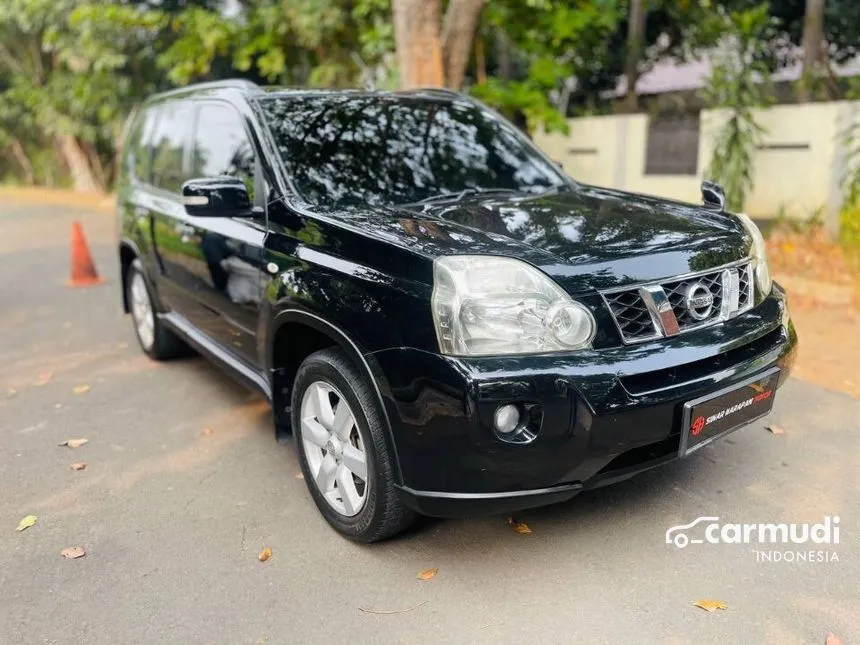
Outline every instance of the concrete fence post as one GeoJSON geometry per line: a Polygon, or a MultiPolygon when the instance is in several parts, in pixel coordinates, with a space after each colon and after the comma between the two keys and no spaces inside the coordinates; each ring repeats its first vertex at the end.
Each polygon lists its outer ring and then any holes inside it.
{"type": "Polygon", "coordinates": [[[628,132],[630,117],[629,115],[625,115],[615,119],[616,137],[616,145],[613,157],[614,166],[612,175],[613,179],[612,187],[621,190],[625,189],[626,181],[628,156],[630,152],[628,149],[628,132]]]}

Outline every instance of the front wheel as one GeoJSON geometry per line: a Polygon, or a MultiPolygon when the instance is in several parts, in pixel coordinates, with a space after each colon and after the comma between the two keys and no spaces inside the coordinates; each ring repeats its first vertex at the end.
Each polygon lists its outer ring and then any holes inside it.
{"type": "Polygon", "coordinates": [[[393,464],[385,439],[381,414],[371,386],[340,349],[327,349],[313,354],[304,361],[298,370],[292,392],[291,409],[293,427],[304,478],[318,508],[330,525],[347,538],[366,543],[382,540],[404,530],[413,520],[414,514],[403,505],[396,491],[393,464]]]}

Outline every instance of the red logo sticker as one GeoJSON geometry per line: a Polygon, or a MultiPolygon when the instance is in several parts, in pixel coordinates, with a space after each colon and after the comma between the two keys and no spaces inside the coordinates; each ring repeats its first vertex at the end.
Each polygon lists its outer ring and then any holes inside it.
{"type": "Polygon", "coordinates": [[[706,422],[704,416],[698,416],[693,422],[691,426],[692,435],[697,436],[701,433],[704,428],[706,422]]]}

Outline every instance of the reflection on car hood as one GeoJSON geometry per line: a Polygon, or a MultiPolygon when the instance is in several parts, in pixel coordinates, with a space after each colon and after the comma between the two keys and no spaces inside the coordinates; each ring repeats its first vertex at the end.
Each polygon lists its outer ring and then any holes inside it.
{"type": "Polygon", "coordinates": [[[574,190],[538,196],[508,195],[477,195],[462,200],[395,209],[339,213],[337,218],[361,227],[364,232],[387,239],[431,256],[451,254],[491,254],[515,257],[539,266],[572,293],[592,288],[602,289],[700,271],[743,259],[748,255],[751,240],[736,217],[696,206],[658,198],[578,185],[574,190]]]}

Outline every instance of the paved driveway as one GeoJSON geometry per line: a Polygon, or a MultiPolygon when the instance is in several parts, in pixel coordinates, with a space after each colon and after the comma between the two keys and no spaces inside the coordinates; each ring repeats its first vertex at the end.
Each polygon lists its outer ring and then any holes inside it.
{"type": "Polygon", "coordinates": [[[121,316],[111,216],[74,208],[9,201],[0,200],[0,643],[538,643],[822,643],[830,630],[847,642],[860,642],[860,401],[792,379],[779,394],[773,415],[686,460],[613,487],[584,494],[566,504],[522,513],[533,533],[517,535],[502,517],[428,522],[404,537],[370,547],[341,540],[320,518],[300,478],[294,446],[275,443],[268,406],[198,357],[162,365],[151,362],[138,352],[129,321],[121,316]],[[837,562],[759,562],[751,544],[691,545],[682,551],[664,543],[665,529],[709,514],[727,522],[820,522],[826,514],[840,516],[839,545],[766,547],[792,551],[826,548],[837,554],[837,562]],[[66,289],[69,226],[75,216],[82,218],[106,285],[84,290],[66,289]],[[729,609],[709,614],[691,604],[698,599],[724,600],[729,609]],[[63,560],[60,549],[84,545],[86,558],[63,560]],[[17,521],[31,512],[40,518],[34,527],[16,533],[17,521]],[[438,566],[438,575],[427,583],[415,579],[418,570],[438,566]],[[56,445],[77,436],[90,443],[74,450],[56,445]],[[764,430],[769,421],[786,428],[780,437],[764,430]],[[267,545],[274,555],[261,564],[256,555],[267,545]],[[68,469],[76,460],[88,463],[82,472],[68,469]],[[72,393],[78,384],[91,386],[86,394],[72,393]]]}

